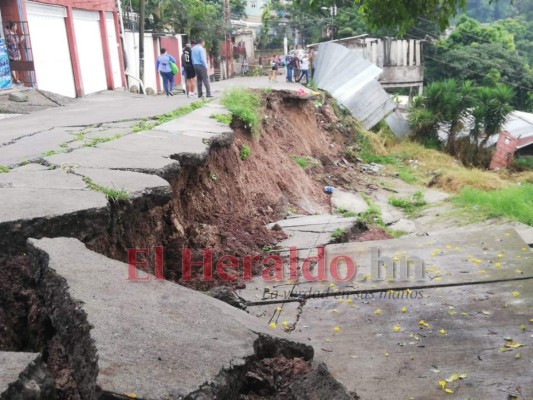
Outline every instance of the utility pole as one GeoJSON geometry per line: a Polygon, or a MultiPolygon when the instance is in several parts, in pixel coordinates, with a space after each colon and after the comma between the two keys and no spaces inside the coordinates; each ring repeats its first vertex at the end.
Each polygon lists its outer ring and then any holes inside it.
{"type": "Polygon", "coordinates": [[[139,23],[139,76],[140,80],[144,83],[144,34],[145,28],[144,30],[145,10],[145,0],[140,0],[139,23]]]}
{"type": "Polygon", "coordinates": [[[224,0],[224,41],[226,49],[226,77],[229,78],[232,68],[230,70],[230,63],[233,63],[233,47],[231,41],[231,17],[230,0],[224,0]]]}

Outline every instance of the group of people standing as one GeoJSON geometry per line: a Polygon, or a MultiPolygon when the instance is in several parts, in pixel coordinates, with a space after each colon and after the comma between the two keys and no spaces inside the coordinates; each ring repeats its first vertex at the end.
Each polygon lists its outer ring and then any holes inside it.
{"type": "Polygon", "coordinates": [[[301,56],[295,51],[287,55],[284,61],[275,54],[272,56],[271,61],[272,71],[268,79],[272,81],[277,81],[277,76],[279,68],[282,66],[286,66],[286,81],[291,83],[294,82],[300,82],[305,76],[305,83],[308,84],[310,79],[311,59],[309,55],[305,54],[301,56]]]}
{"type": "MultiPolygon", "coordinates": [[[[183,77],[186,81],[186,93],[188,97],[194,96],[197,87],[198,98],[203,98],[203,86],[205,86],[206,94],[208,98],[212,97],[209,79],[206,50],[204,40],[200,39],[184,46],[181,58],[182,71],[181,72],[183,77]]],[[[174,78],[173,64],[176,64],[176,60],[172,55],[168,54],[165,48],[160,48],[160,55],[157,59],[157,63],[156,68],[162,77],[164,90],[167,96],[173,96],[174,78]]]]}

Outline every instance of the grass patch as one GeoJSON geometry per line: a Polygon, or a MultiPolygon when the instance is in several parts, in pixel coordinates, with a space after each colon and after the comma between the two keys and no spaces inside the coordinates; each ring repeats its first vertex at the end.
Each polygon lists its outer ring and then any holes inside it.
{"type": "Polygon", "coordinates": [[[88,186],[92,190],[101,192],[105,194],[109,198],[114,200],[123,199],[127,199],[130,195],[124,190],[118,190],[114,188],[110,188],[99,185],[95,183],[88,177],[84,177],[83,180],[88,186]]]}
{"type": "Polygon", "coordinates": [[[121,138],[122,136],[121,134],[117,134],[111,137],[98,137],[94,138],[89,141],[84,143],[82,147],[94,147],[99,144],[115,140],[121,138]]]}
{"type": "Polygon", "coordinates": [[[257,138],[260,136],[261,120],[261,100],[259,95],[249,89],[239,88],[235,88],[225,92],[222,98],[222,104],[239,120],[244,124],[247,130],[248,128],[253,138],[257,138]]]}
{"type": "Polygon", "coordinates": [[[529,184],[522,184],[524,185],[504,188],[498,190],[487,192],[471,188],[464,188],[459,195],[452,199],[455,204],[476,214],[479,214],[485,218],[504,217],[521,222],[528,225],[533,226],[533,185],[529,184]]]}
{"type": "Polygon", "coordinates": [[[394,207],[401,208],[406,214],[410,216],[414,216],[428,203],[424,200],[424,196],[422,192],[418,191],[413,194],[411,198],[408,199],[404,198],[393,197],[389,198],[389,204],[393,205],[394,207]]]}
{"type": "Polygon", "coordinates": [[[0,173],[9,173],[10,171],[11,170],[7,167],[3,165],[0,165],[0,173]]]}
{"type": "Polygon", "coordinates": [[[305,169],[319,165],[320,163],[321,162],[316,159],[308,156],[292,156],[291,159],[298,165],[304,169],[305,169]]]}
{"type": "Polygon", "coordinates": [[[337,228],[331,233],[332,238],[337,239],[341,239],[345,233],[345,229],[341,228],[337,228]]]}
{"type": "Polygon", "coordinates": [[[533,172],[533,156],[528,156],[530,157],[519,157],[514,159],[513,164],[518,167],[525,170],[532,170],[533,172]]]}
{"type": "Polygon", "coordinates": [[[189,105],[180,107],[170,112],[163,114],[157,116],[153,118],[146,118],[142,120],[137,124],[132,127],[132,132],[137,133],[143,131],[151,130],[160,125],[167,122],[185,115],[193,111],[202,107],[210,101],[204,100],[199,100],[189,104],[189,105]]]}
{"type": "Polygon", "coordinates": [[[251,154],[251,150],[250,146],[246,145],[242,145],[240,151],[240,158],[243,162],[244,161],[249,158],[249,157],[251,154]]]}
{"type": "Polygon", "coordinates": [[[66,150],[64,149],[60,150],[50,150],[43,153],[43,157],[47,157],[52,156],[57,154],[61,154],[66,152],[66,150]]]}
{"type": "Polygon", "coordinates": [[[338,208],[337,207],[336,212],[340,214],[344,217],[347,218],[356,217],[358,214],[356,212],[347,210],[343,208],[338,208]]]}
{"type": "Polygon", "coordinates": [[[214,119],[218,122],[227,125],[231,124],[232,120],[232,115],[230,114],[214,114],[209,117],[214,119]]]}
{"type": "Polygon", "coordinates": [[[380,207],[367,196],[362,194],[363,199],[368,203],[369,207],[366,211],[360,214],[360,221],[368,225],[377,225],[383,227],[384,225],[382,220],[382,216],[380,207]]]}

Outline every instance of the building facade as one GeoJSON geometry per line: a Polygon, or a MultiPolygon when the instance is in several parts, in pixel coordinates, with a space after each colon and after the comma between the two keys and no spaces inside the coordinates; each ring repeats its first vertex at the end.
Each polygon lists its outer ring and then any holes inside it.
{"type": "Polygon", "coordinates": [[[16,0],[3,0],[0,4],[0,12],[4,35],[13,22],[18,25],[18,33],[21,39],[20,48],[21,53],[20,60],[11,61],[11,67],[26,85],[70,97],[79,97],[100,91],[126,87],[120,35],[119,22],[114,0],[42,0],[38,1],[16,0]]]}

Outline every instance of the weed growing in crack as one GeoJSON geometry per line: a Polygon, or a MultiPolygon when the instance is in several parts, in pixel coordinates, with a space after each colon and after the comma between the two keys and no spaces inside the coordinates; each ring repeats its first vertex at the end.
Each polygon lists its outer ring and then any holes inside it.
{"type": "Polygon", "coordinates": [[[261,120],[261,99],[258,94],[249,89],[239,88],[235,88],[225,92],[222,99],[222,103],[233,115],[235,117],[243,123],[247,130],[248,128],[253,138],[257,138],[260,136],[261,120]]]}
{"type": "Polygon", "coordinates": [[[337,239],[341,239],[345,233],[345,229],[343,228],[337,228],[331,233],[332,238],[337,239]]]}
{"type": "Polygon", "coordinates": [[[111,137],[96,137],[85,143],[84,143],[82,147],[94,147],[99,144],[111,141],[118,139],[122,137],[122,134],[117,134],[111,137]]]}
{"type": "Polygon", "coordinates": [[[246,145],[242,145],[240,151],[240,158],[243,162],[244,161],[249,158],[249,157],[251,154],[251,150],[250,146],[246,145]]]}
{"type": "Polygon", "coordinates": [[[125,199],[129,198],[129,193],[124,190],[119,190],[114,188],[110,188],[99,185],[95,183],[88,177],[84,177],[83,180],[88,186],[92,190],[101,192],[105,194],[109,198],[115,200],[125,199]]]}
{"type": "Polygon", "coordinates": [[[212,181],[216,181],[217,180],[217,176],[215,172],[214,171],[210,171],[209,174],[209,176],[212,181]]]}
{"type": "Polygon", "coordinates": [[[7,167],[3,165],[0,165],[0,173],[9,173],[10,171],[11,170],[7,167]]]}
{"type": "Polygon", "coordinates": [[[336,212],[340,214],[344,217],[346,218],[355,217],[359,214],[355,212],[347,210],[343,208],[338,208],[337,207],[336,212]]]}
{"type": "Polygon", "coordinates": [[[202,107],[211,101],[205,100],[201,100],[190,103],[186,106],[180,107],[170,112],[156,116],[152,118],[146,118],[142,120],[136,125],[132,126],[132,132],[135,133],[151,130],[160,125],[167,122],[185,115],[193,111],[202,107]]]}
{"type": "Polygon", "coordinates": [[[389,204],[402,209],[407,215],[412,216],[417,215],[420,210],[428,203],[424,200],[424,196],[422,192],[418,191],[413,194],[411,198],[407,199],[394,197],[389,198],[389,204]]]}
{"type": "Polygon", "coordinates": [[[66,152],[66,150],[64,149],[60,150],[50,150],[43,153],[43,157],[47,157],[52,156],[57,154],[61,154],[66,152]]]}
{"type": "Polygon", "coordinates": [[[230,114],[214,114],[209,117],[214,119],[218,122],[227,125],[231,124],[232,120],[232,115],[230,114]]]}

